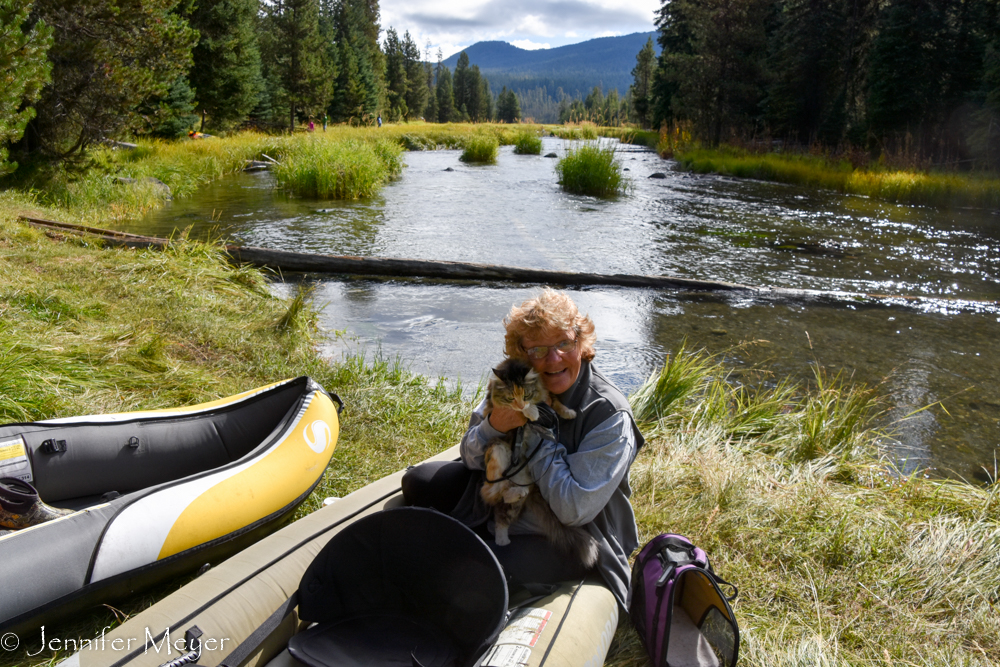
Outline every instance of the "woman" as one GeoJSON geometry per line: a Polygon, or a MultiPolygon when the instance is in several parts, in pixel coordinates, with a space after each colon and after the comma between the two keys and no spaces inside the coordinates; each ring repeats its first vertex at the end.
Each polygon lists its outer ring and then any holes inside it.
{"type": "MultiPolygon", "coordinates": [[[[546,289],[541,295],[512,308],[504,322],[506,355],[527,361],[540,375],[547,390],[578,415],[574,420],[559,419],[558,441],[544,440],[528,464],[541,494],[563,524],[582,527],[598,541],[600,557],[597,569],[624,611],[630,575],[628,557],[639,544],[634,515],[630,503],[629,468],[644,440],[636,427],[627,399],[593,367],[595,334],[592,319],[580,314],[574,302],[564,293],[546,289]]],[[[408,502],[445,511],[483,532],[491,515],[479,496],[484,470],[483,453],[488,442],[527,423],[522,413],[497,406],[486,419],[483,414],[485,401],[475,409],[460,447],[462,462],[427,464],[412,469],[403,477],[403,492],[408,502]]],[[[518,521],[511,528],[511,544],[502,548],[487,539],[512,583],[548,583],[581,578],[585,573],[580,564],[566,561],[543,536],[532,533],[530,522],[518,521]]]]}

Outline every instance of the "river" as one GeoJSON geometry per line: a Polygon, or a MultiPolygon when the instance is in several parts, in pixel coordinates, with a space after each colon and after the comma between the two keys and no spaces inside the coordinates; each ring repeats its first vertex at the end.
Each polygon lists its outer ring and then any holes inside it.
{"type": "MultiPolygon", "coordinates": [[[[555,158],[516,155],[504,146],[496,166],[463,165],[456,150],[406,153],[404,174],[372,200],[356,202],[309,201],[276,191],[269,173],[243,174],[204,186],[194,197],[178,200],[122,230],[162,236],[189,226],[194,237],[220,236],[241,244],[319,253],[463,261],[571,271],[658,274],[768,286],[883,294],[888,297],[861,301],[842,299],[792,302],[743,294],[706,294],[654,289],[588,288],[573,291],[576,301],[596,322],[598,337],[596,364],[627,392],[635,388],[681,344],[719,354],[734,371],[756,366],[806,382],[812,379],[814,363],[858,381],[881,385],[892,406],[885,424],[895,432],[886,447],[901,469],[983,481],[993,474],[1000,441],[1000,301],[1000,212],[904,206],[795,186],[684,173],[646,148],[619,145],[619,156],[633,185],[628,195],[609,200],[563,194],[554,175],[555,158]]],[[[538,286],[313,277],[323,327],[343,334],[332,336],[324,351],[333,357],[359,349],[370,355],[399,356],[413,371],[461,385],[471,392],[502,355],[502,318],[510,306],[537,292],[538,286]]],[[[547,136],[542,152],[563,154],[569,143],[547,136]]],[[[274,287],[286,294],[296,277],[274,287]]]]}

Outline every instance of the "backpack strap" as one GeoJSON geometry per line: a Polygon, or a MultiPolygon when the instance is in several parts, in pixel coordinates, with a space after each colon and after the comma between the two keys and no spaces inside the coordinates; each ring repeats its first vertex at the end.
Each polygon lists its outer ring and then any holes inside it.
{"type": "Polygon", "coordinates": [[[280,625],[292,612],[298,604],[298,593],[297,591],[282,604],[220,663],[218,667],[241,667],[259,648],[263,643],[280,625]]]}

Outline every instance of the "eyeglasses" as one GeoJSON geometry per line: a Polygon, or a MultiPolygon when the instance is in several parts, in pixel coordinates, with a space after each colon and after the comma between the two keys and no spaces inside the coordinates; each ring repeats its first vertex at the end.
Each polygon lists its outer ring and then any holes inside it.
{"type": "Polygon", "coordinates": [[[577,340],[566,339],[552,346],[537,346],[525,349],[526,354],[531,358],[536,360],[540,360],[547,357],[551,349],[555,349],[560,356],[565,354],[576,348],[577,340]]]}

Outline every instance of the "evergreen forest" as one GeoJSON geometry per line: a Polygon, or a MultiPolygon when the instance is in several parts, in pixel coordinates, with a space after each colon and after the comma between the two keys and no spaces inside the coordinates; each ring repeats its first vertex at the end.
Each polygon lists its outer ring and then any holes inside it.
{"type": "Polygon", "coordinates": [[[378,0],[4,0],[0,0],[0,64],[6,85],[0,92],[0,175],[12,172],[22,159],[68,160],[85,154],[89,145],[144,135],[171,138],[191,133],[225,132],[246,127],[281,132],[311,123],[314,130],[331,122],[372,126],[381,115],[388,121],[423,119],[433,122],[494,121],[499,100],[505,122],[515,122],[521,115],[506,91],[498,97],[464,52],[452,71],[442,64],[440,52],[435,66],[407,32],[400,36],[392,27],[382,32],[378,0]]]}
{"type": "Polygon", "coordinates": [[[662,3],[656,20],[661,51],[651,70],[642,74],[651,84],[642,91],[637,77],[634,102],[643,125],[660,128],[663,124],[686,124],[700,140],[713,144],[769,141],[768,147],[790,144],[863,151],[925,166],[996,169],[1000,164],[1000,3],[996,0],[667,0],[662,3]]]}

